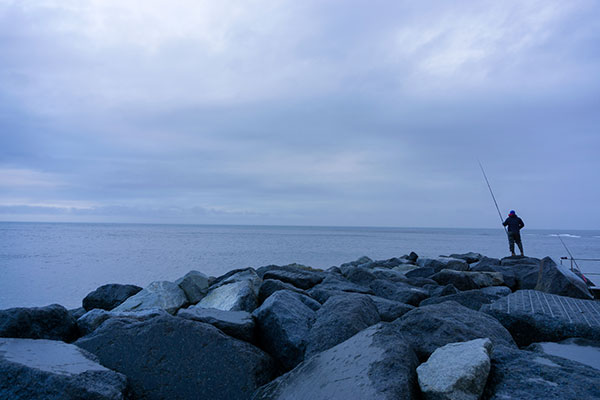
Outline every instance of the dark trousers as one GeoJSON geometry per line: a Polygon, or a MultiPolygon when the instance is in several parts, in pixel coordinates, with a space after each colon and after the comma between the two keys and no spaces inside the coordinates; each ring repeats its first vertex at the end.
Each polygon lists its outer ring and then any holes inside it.
{"type": "Polygon", "coordinates": [[[512,254],[513,252],[514,254],[514,247],[515,243],[516,243],[522,255],[523,253],[523,248],[520,235],[520,232],[508,232],[509,248],[512,254]]]}

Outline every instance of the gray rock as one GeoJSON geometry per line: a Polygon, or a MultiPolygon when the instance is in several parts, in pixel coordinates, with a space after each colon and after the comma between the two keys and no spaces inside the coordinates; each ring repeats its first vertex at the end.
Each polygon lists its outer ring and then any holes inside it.
{"type": "Polygon", "coordinates": [[[330,297],[337,295],[343,295],[351,292],[347,292],[340,290],[330,289],[332,290],[315,287],[309,291],[310,297],[314,299],[321,304],[325,303],[330,297]]]}
{"type": "Polygon", "coordinates": [[[469,266],[471,270],[482,271],[493,271],[493,269],[486,269],[484,268],[489,268],[495,266],[500,266],[500,259],[493,258],[489,258],[485,256],[484,256],[477,262],[469,266]]]}
{"type": "Polygon", "coordinates": [[[142,290],[141,287],[133,285],[112,284],[108,284],[99,287],[94,291],[88,294],[82,301],[83,308],[87,311],[94,309],[98,309],[111,310],[121,304],[130,297],[136,294],[142,290]]]}
{"type": "Polygon", "coordinates": [[[249,398],[256,388],[271,380],[274,372],[272,359],[261,350],[249,344],[226,335],[211,325],[168,315],[164,315],[140,322],[117,318],[110,318],[90,335],[78,340],[75,344],[96,355],[104,366],[126,375],[134,398],[155,399],[196,399],[200,396],[212,399],[238,399],[249,398]]]}
{"type": "Polygon", "coordinates": [[[373,260],[366,256],[363,256],[352,262],[345,263],[340,265],[340,269],[342,269],[342,270],[347,267],[352,267],[373,262],[373,260]]]}
{"type": "Polygon", "coordinates": [[[210,289],[213,289],[219,286],[230,283],[245,280],[251,281],[258,292],[262,278],[253,268],[244,268],[240,269],[235,269],[230,271],[223,275],[213,279],[209,277],[209,281],[210,289]]]}
{"type": "Polygon", "coordinates": [[[421,287],[422,288],[426,286],[427,285],[438,285],[438,283],[430,278],[425,278],[415,277],[413,278],[407,278],[407,279],[406,283],[411,286],[421,287]]]}
{"type": "Polygon", "coordinates": [[[240,280],[238,281],[231,281],[221,284],[216,287],[210,289],[208,293],[197,305],[201,307],[219,309],[225,311],[243,311],[252,312],[258,305],[258,299],[257,295],[258,287],[255,292],[254,282],[250,280],[240,280]]]}
{"type": "Polygon", "coordinates": [[[345,295],[330,297],[322,306],[316,314],[316,319],[310,330],[308,338],[308,343],[306,348],[305,357],[309,357],[317,353],[328,349],[344,341],[364,329],[379,322],[380,318],[378,310],[372,299],[367,295],[350,293],[345,295]]]}
{"type": "Polygon", "coordinates": [[[443,269],[432,276],[431,279],[435,281],[441,285],[446,285],[451,284],[460,290],[467,290],[478,289],[479,287],[473,280],[470,276],[465,273],[465,272],[447,269],[443,269]]]}
{"type": "Polygon", "coordinates": [[[405,276],[408,278],[428,278],[433,275],[434,275],[436,271],[431,267],[420,267],[407,272],[406,272],[405,276]]]}
{"type": "Polygon", "coordinates": [[[274,292],[253,314],[256,320],[257,334],[261,347],[274,357],[278,362],[283,370],[290,370],[303,360],[310,330],[316,317],[316,313],[302,302],[299,294],[285,290],[274,292]]]}
{"type": "Polygon", "coordinates": [[[172,314],[176,313],[178,309],[186,305],[188,302],[186,295],[180,287],[174,283],[167,281],[155,281],[141,291],[113,309],[115,312],[140,311],[159,308],[172,314]]]}
{"type": "MultiPolygon", "coordinates": [[[[471,266],[471,270],[475,272],[496,272],[502,274],[502,278],[504,282],[504,284],[513,290],[517,290],[519,285],[519,281],[517,279],[516,271],[513,267],[507,266],[494,265],[488,264],[489,265],[477,266],[471,266]]],[[[526,267],[527,272],[523,275],[521,279],[525,276],[527,281],[526,285],[530,285],[534,274],[532,274],[532,267],[526,267]]]]}
{"type": "Polygon", "coordinates": [[[481,311],[493,316],[510,332],[519,346],[526,346],[534,342],[551,341],[558,341],[572,337],[580,337],[595,340],[600,340],[600,303],[592,300],[583,300],[549,294],[532,290],[522,290],[501,298],[491,304],[482,306],[481,311]]]}
{"type": "Polygon", "coordinates": [[[406,283],[408,280],[405,274],[395,269],[374,268],[372,271],[373,275],[378,279],[382,279],[387,280],[394,282],[401,282],[406,283]]]}
{"type": "Polygon", "coordinates": [[[457,259],[461,259],[465,261],[469,264],[471,264],[479,261],[485,257],[480,253],[468,252],[469,253],[456,254],[452,254],[448,257],[457,259]]]}
{"type": "Polygon", "coordinates": [[[69,343],[78,337],[78,331],[76,321],[68,311],[62,305],[55,304],[44,307],[22,308],[15,308],[0,310],[0,337],[43,339],[61,340],[69,343]]]}
{"type": "Polygon", "coordinates": [[[418,382],[425,399],[440,400],[478,400],[483,392],[491,366],[490,356],[492,349],[492,344],[490,340],[486,339],[477,339],[465,342],[448,344],[435,350],[428,360],[417,368],[418,382]]]}
{"type": "Polygon", "coordinates": [[[467,262],[463,260],[454,258],[444,257],[440,257],[436,258],[419,258],[416,264],[420,267],[426,267],[433,268],[436,273],[444,269],[448,269],[460,271],[465,271],[469,270],[469,266],[467,262]]]}
{"type": "Polygon", "coordinates": [[[600,399],[600,388],[598,384],[598,370],[576,362],[553,356],[501,346],[494,346],[492,357],[492,367],[482,399],[487,400],[526,399],[596,400],[600,399]]]}
{"type": "Polygon", "coordinates": [[[127,378],[123,375],[110,370],[99,364],[93,355],[73,345],[58,341],[38,339],[14,339],[0,339],[0,398],[13,400],[28,399],[61,400],[77,399],[120,400],[127,398],[127,378]]]}
{"type": "Polygon", "coordinates": [[[226,311],[215,309],[193,306],[186,309],[180,309],[177,314],[178,317],[211,324],[226,334],[241,340],[252,343],[255,341],[255,323],[251,314],[244,311],[226,311]]]}
{"type": "Polygon", "coordinates": [[[471,278],[479,288],[494,286],[499,286],[504,285],[504,278],[503,274],[499,272],[485,271],[466,271],[462,273],[471,278]]]}
{"type": "Polygon", "coordinates": [[[459,293],[460,291],[453,286],[455,285],[450,284],[443,286],[438,285],[436,281],[435,285],[425,285],[423,288],[428,291],[431,297],[437,297],[446,296],[459,293]]]}
{"type": "Polygon", "coordinates": [[[264,271],[262,278],[265,279],[276,279],[293,285],[298,288],[307,290],[320,283],[323,279],[325,275],[322,271],[318,271],[305,266],[303,266],[296,264],[292,264],[287,266],[273,266],[269,269],[264,271]]]}
{"type": "Polygon", "coordinates": [[[561,265],[557,265],[549,256],[541,260],[540,265],[541,265],[535,290],[562,296],[593,300],[594,296],[590,292],[585,282],[577,275],[569,269],[561,265]]]}
{"type": "Polygon", "coordinates": [[[364,287],[353,283],[339,276],[330,274],[319,284],[314,287],[308,291],[309,295],[319,301],[314,294],[324,290],[329,291],[339,291],[359,293],[368,294],[374,294],[372,290],[367,287],[364,287]]]}
{"type": "Polygon", "coordinates": [[[422,289],[399,283],[395,283],[379,279],[372,282],[370,286],[376,296],[399,302],[416,306],[424,299],[428,297],[429,295],[428,291],[422,289]]]}
{"type": "Polygon", "coordinates": [[[400,317],[415,308],[414,306],[387,299],[372,295],[367,295],[374,303],[377,309],[380,319],[385,322],[390,322],[400,317]]]}
{"type": "Polygon", "coordinates": [[[81,335],[84,336],[89,334],[99,327],[103,322],[111,318],[125,318],[137,321],[142,321],[168,313],[164,310],[156,308],[158,309],[153,309],[131,312],[126,312],[108,311],[101,309],[93,309],[85,314],[76,321],[81,335]]]}
{"type": "Polygon", "coordinates": [[[87,312],[83,307],[78,307],[80,308],[72,309],[68,310],[70,315],[76,320],[82,316],[87,312]]]}
{"type": "Polygon", "coordinates": [[[373,273],[371,268],[362,267],[356,267],[348,270],[345,276],[347,280],[353,283],[361,286],[368,287],[371,282],[377,279],[377,276],[373,273]]]}
{"type": "Polygon", "coordinates": [[[508,287],[504,286],[492,286],[490,287],[485,287],[480,289],[483,294],[488,295],[495,296],[499,298],[509,295],[513,292],[508,287]]]}
{"type": "Polygon", "coordinates": [[[422,306],[441,303],[447,301],[454,301],[464,306],[476,311],[479,311],[482,305],[491,303],[501,297],[493,294],[486,294],[480,289],[470,290],[464,291],[454,294],[425,299],[418,306],[422,306]]]}
{"type": "MultiPolygon", "coordinates": [[[[537,284],[540,266],[540,260],[536,258],[515,256],[513,257],[508,257],[501,259],[501,267],[508,267],[514,274],[516,281],[516,285],[514,290],[534,289],[537,284]]],[[[505,283],[510,286],[509,281],[507,281],[505,276],[505,283]]],[[[504,273],[505,269],[497,271],[504,273]]]]}
{"type": "Polygon", "coordinates": [[[182,289],[186,296],[190,304],[196,304],[207,294],[209,285],[209,280],[207,276],[201,272],[192,270],[182,277],[174,282],[182,289]]]}
{"type": "Polygon", "coordinates": [[[304,290],[300,289],[293,285],[288,283],[283,282],[279,280],[273,279],[264,279],[259,289],[258,296],[258,301],[260,305],[270,296],[277,291],[282,290],[288,290],[303,294],[308,295],[304,290]]]}
{"type": "Polygon", "coordinates": [[[280,400],[284,399],[305,400],[337,400],[358,399],[381,400],[406,400],[418,398],[419,393],[416,381],[416,369],[418,362],[414,352],[404,339],[386,324],[378,324],[364,330],[332,348],[320,353],[305,361],[290,372],[257,390],[253,397],[254,400],[280,400]]]}
{"type": "Polygon", "coordinates": [[[419,307],[407,313],[392,323],[399,332],[405,333],[406,338],[411,342],[418,356],[423,360],[427,359],[434,350],[446,344],[488,337],[494,345],[504,345],[516,347],[510,333],[495,319],[484,313],[472,310],[455,302],[448,301],[443,303],[419,307]]]}

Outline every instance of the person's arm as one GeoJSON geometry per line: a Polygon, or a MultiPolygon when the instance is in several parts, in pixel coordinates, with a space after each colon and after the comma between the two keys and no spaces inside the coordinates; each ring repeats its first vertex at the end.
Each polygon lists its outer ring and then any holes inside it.
{"type": "Polygon", "coordinates": [[[523,220],[519,218],[519,229],[521,229],[525,226],[523,220]]]}
{"type": "Polygon", "coordinates": [[[508,217],[503,223],[502,225],[505,226],[509,225],[508,224],[508,217]]]}

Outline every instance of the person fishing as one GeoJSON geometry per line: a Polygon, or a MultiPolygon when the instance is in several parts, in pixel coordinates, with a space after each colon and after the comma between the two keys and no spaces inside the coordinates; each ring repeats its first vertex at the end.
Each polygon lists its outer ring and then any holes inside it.
{"type": "Polygon", "coordinates": [[[515,211],[511,210],[509,213],[508,218],[503,222],[503,226],[508,227],[508,233],[509,247],[512,256],[515,256],[514,245],[517,244],[520,250],[521,256],[524,256],[523,248],[520,234],[520,230],[524,227],[524,223],[521,218],[517,216],[515,211]]]}

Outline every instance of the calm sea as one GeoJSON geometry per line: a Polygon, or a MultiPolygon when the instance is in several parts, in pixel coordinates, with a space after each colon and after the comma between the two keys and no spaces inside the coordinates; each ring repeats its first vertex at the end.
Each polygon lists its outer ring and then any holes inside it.
{"type": "MultiPolygon", "coordinates": [[[[231,226],[185,225],[95,224],[29,223],[0,223],[0,308],[39,306],[58,303],[68,308],[79,307],[84,296],[99,286],[108,283],[128,283],[144,286],[155,280],[175,280],[194,268],[214,277],[236,268],[261,266],[271,264],[287,264],[295,262],[319,268],[327,268],[366,255],[374,259],[384,259],[402,255],[414,251],[421,256],[434,256],[473,251],[492,257],[508,256],[507,241],[502,229],[385,228],[343,227],[231,226]]],[[[557,260],[567,254],[556,234],[561,236],[576,258],[600,258],[600,231],[526,230],[522,232],[526,255],[538,257],[550,256],[557,260]]],[[[600,273],[600,262],[578,262],[583,271],[600,273]]],[[[598,281],[600,276],[590,277],[598,281]]]]}

